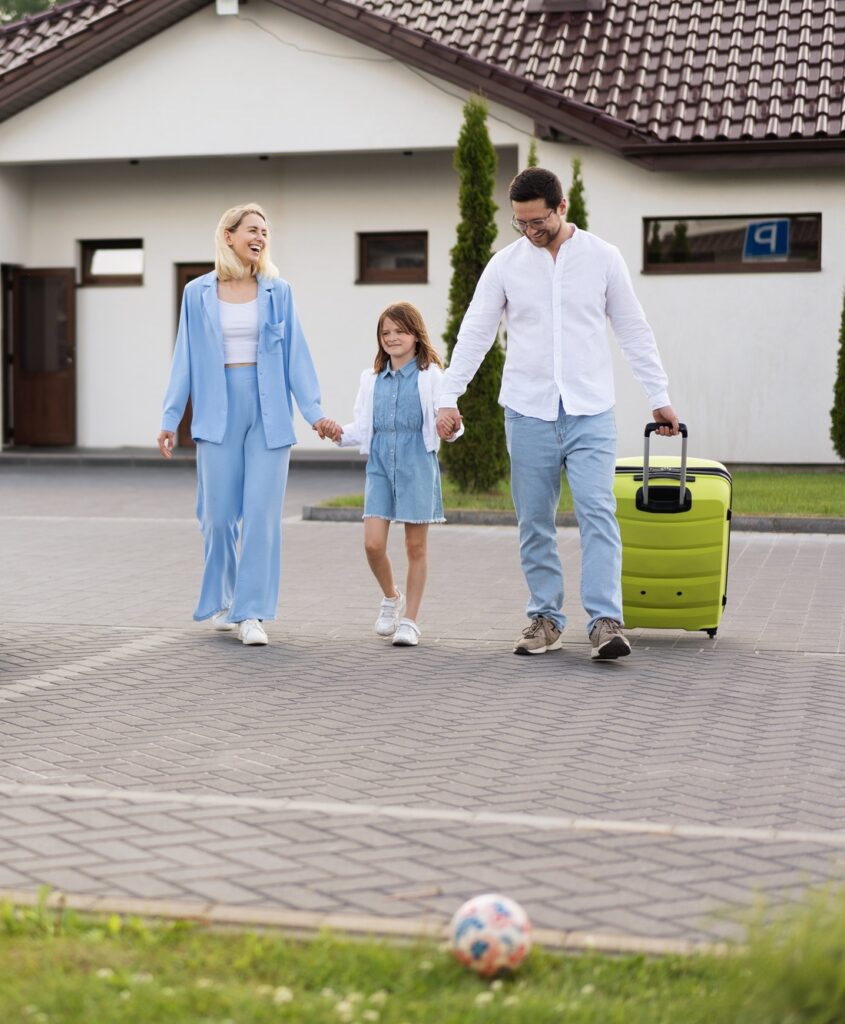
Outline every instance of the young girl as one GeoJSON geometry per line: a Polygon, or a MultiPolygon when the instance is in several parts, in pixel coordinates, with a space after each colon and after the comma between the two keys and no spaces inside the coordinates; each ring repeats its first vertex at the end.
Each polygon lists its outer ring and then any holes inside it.
{"type": "MultiPolygon", "coordinates": [[[[374,632],[400,646],[417,646],[421,634],[416,622],[423,594],[427,571],[427,539],[429,523],[444,522],[439,466],[436,453],[439,443],[435,422],[442,378],[442,361],[432,345],[420,312],[407,301],[390,305],[379,317],[377,328],[378,350],[373,368],[363,372],[354,408],[354,421],[342,427],[336,439],[341,446],[357,446],[368,456],[363,517],[365,550],[368,562],[384,594],[374,632]],[[405,595],[397,589],[387,549],[390,522],[404,522],[408,570],[405,595]]],[[[463,431],[462,426],[449,440],[455,440],[463,431]]]]}

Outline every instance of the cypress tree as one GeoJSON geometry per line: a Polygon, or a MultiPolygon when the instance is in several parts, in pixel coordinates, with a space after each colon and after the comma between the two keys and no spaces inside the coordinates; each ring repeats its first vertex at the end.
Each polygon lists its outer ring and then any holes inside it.
{"type": "Polygon", "coordinates": [[[835,450],[841,459],[845,462],[845,293],[843,293],[843,306],[839,337],[839,347],[836,377],[834,387],[834,404],[831,410],[831,439],[835,450]]]}
{"type": "Polygon", "coordinates": [[[580,229],[588,231],[588,217],[584,184],[581,175],[582,164],[580,159],[576,157],[572,160],[573,175],[568,197],[566,219],[580,229]]]}
{"type": "Polygon", "coordinates": [[[538,158],[536,142],[536,137],[532,137],[530,141],[527,157],[527,166],[529,168],[538,166],[538,158]]]}
{"type": "MultiPolygon", "coordinates": [[[[497,233],[494,217],[497,207],[493,200],[497,159],[486,125],[487,105],[481,97],[471,95],[464,107],[464,118],[454,158],[454,166],[459,176],[459,221],[456,244],[451,251],[452,278],[450,283],[448,320],[443,337],[447,348],[447,357],[451,356],[462,320],[472,298],[477,281],[492,255],[492,245],[497,233]]],[[[497,339],[483,361],[466,393],[460,400],[460,411],[465,420],[465,433],[457,443],[442,445],[440,454],[447,472],[462,490],[481,491],[492,489],[507,474],[508,464],[502,410],[497,401],[504,361],[504,353],[497,339]]]]}

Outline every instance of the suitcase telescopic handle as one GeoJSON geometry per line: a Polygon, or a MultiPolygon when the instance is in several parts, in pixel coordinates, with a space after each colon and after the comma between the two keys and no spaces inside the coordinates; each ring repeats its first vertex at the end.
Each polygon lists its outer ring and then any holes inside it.
{"type": "MultiPolygon", "coordinates": [[[[646,425],[644,435],[643,486],[643,504],[647,506],[648,500],[650,439],[651,434],[668,424],[651,422],[646,425]]],[[[686,479],[688,430],[686,424],[679,422],[679,431],[682,441],[679,493],[679,505],[684,505],[686,479]]]]}

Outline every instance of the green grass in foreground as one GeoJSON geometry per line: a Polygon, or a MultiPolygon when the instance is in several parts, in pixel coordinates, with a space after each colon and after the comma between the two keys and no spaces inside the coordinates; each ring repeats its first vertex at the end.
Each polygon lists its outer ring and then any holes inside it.
{"type": "MultiPolygon", "coordinates": [[[[737,515],[844,517],[845,513],[845,472],[744,471],[733,474],[733,511],[737,515]]],[[[444,474],[443,481],[444,508],[449,509],[513,510],[509,484],[503,481],[495,491],[476,494],[460,491],[444,474]]],[[[327,507],[363,507],[363,494],[342,496],[323,502],[327,507]]],[[[572,511],[572,498],[564,476],[559,507],[560,511],[572,511]]]]}
{"type": "Polygon", "coordinates": [[[82,919],[73,914],[0,907],[0,1018],[13,1024],[254,1024],[290,1022],[301,1024],[560,1024],[840,1024],[845,1018],[845,899],[842,892],[814,894],[773,926],[752,925],[748,952],[727,957],[668,958],[567,956],[535,950],[515,976],[491,983],[474,977],[434,944],[403,946],[345,940],[327,933],[308,943],[267,934],[214,932],[186,924],[154,924],[132,918],[82,919]]]}

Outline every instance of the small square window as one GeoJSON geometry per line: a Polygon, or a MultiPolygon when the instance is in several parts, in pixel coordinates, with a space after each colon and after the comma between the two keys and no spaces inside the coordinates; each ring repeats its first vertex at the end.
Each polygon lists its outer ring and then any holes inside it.
{"type": "Polygon", "coordinates": [[[427,283],[427,232],[393,232],[387,233],[358,234],[359,252],[358,283],[391,283],[396,282],[427,283]]]}
{"type": "Polygon", "coordinates": [[[139,239],[109,239],[111,240],[80,241],[81,259],[81,285],[86,286],[113,285],[143,285],[144,258],[143,241],[139,239]]]}

